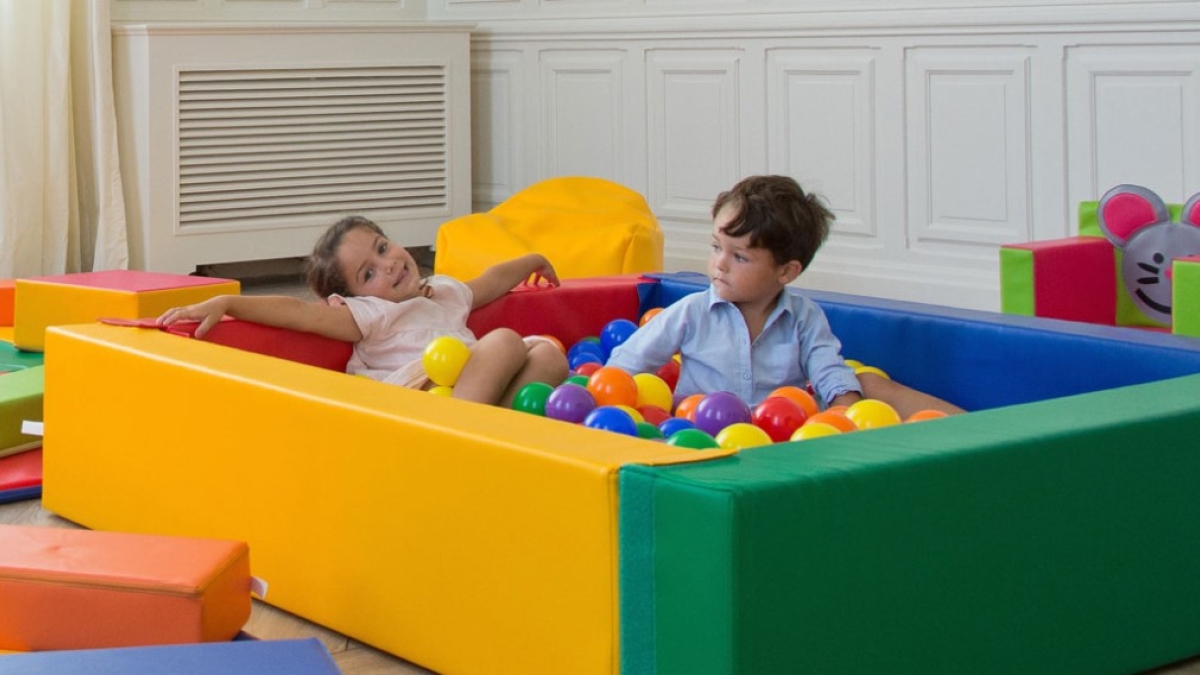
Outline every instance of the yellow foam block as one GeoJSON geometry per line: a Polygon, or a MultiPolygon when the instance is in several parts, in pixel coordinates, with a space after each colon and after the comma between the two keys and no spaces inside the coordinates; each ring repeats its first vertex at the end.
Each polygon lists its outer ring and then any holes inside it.
{"type": "Polygon", "coordinates": [[[91,322],[102,317],[133,319],[156,316],[174,306],[190,304],[221,294],[238,294],[241,285],[235,280],[162,273],[121,270],[50,276],[16,280],[13,342],[18,348],[31,351],[43,351],[45,329],[50,326],[91,322]]]}
{"type": "Polygon", "coordinates": [[[505,672],[588,675],[618,673],[617,474],[622,464],[681,459],[694,461],[730,453],[692,451],[507,410],[459,401],[154,331],[93,324],[56,327],[48,330],[45,413],[44,506],[88,527],[139,532],[230,538],[247,542],[254,554],[256,574],[269,583],[268,602],[439,672],[490,673],[501,663],[505,672]]]}

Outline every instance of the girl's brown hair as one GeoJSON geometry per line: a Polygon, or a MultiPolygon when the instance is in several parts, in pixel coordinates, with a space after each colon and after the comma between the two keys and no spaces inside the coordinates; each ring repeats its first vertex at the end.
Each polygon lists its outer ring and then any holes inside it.
{"type": "Polygon", "coordinates": [[[386,235],[379,226],[369,219],[359,216],[349,216],[340,220],[329,228],[318,240],[306,264],[306,282],[311,291],[319,297],[324,298],[336,294],[346,296],[350,295],[346,281],[339,264],[337,253],[346,234],[353,230],[362,228],[386,238],[386,235]]]}

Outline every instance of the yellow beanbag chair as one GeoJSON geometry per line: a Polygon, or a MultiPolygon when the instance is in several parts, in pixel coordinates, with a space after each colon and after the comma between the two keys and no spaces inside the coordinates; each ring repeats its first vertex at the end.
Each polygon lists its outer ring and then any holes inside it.
{"type": "Polygon", "coordinates": [[[619,184],[593,177],[560,177],[539,182],[515,194],[486,213],[471,214],[443,223],[437,234],[434,271],[464,280],[475,278],[489,266],[531,252],[537,252],[546,256],[562,279],[663,271],[663,235],[655,217],[640,194],[619,184]]]}

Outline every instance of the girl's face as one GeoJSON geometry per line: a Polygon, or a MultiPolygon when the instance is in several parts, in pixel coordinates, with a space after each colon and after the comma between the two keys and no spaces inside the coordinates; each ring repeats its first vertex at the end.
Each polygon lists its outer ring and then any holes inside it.
{"type": "Polygon", "coordinates": [[[734,303],[767,302],[773,300],[783,287],[799,274],[799,261],[791,261],[784,265],[778,264],[770,250],[758,247],[749,247],[749,235],[732,237],[724,233],[724,229],[737,213],[737,208],[731,204],[722,207],[713,220],[712,249],[708,265],[708,272],[715,290],[722,299],[734,303]]]}
{"type": "Polygon", "coordinates": [[[422,295],[422,282],[416,262],[405,248],[394,244],[386,238],[364,228],[355,228],[345,234],[336,254],[339,265],[351,295],[377,297],[398,302],[422,295]]]}

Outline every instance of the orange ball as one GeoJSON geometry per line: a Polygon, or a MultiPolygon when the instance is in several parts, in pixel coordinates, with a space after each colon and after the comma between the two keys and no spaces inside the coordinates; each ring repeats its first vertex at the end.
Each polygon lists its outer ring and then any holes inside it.
{"type": "Polygon", "coordinates": [[[686,419],[693,422],[695,418],[695,408],[704,397],[704,394],[695,394],[685,398],[678,403],[675,410],[674,416],[686,419]]]}
{"type": "Polygon", "coordinates": [[[558,349],[558,350],[564,354],[566,354],[567,350],[561,341],[557,337],[547,334],[543,334],[538,336],[545,339],[555,345],[558,349]]]}
{"type": "Polygon", "coordinates": [[[820,423],[827,424],[836,428],[842,432],[849,432],[856,431],[857,427],[854,422],[841,412],[826,410],[817,413],[809,417],[801,428],[809,424],[815,424],[820,423]]]}
{"type": "Polygon", "coordinates": [[[781,396],[791,399],[799,405],[809,417],[818,413],[819,409],[818,405],[814,397],[802,388],[794,386],[782,386],[772,391],[768,396],[781,396]]]}
{"type": "Polygon", "coordinates": [[[914,422],[940,418],[949,416],[947,415],[949,414],[939,410],[926,409],[912,413],[909,417],[905,419],[905,422],[914,422]]]}
{"type": "Polygon", "coordinates": [[[586,387],[596,401],[597,406],[613,406],[622,405],[635,408],[638,402],[638,391],[636,382],[631,375],[619,368],[608,366],[604,366],[595,370],[589,377],[586,387]]]}
{"type": "Polygon", "coordinates": [[[650,320],[662,311],[663,308],[659,307],[660,308],[653,308],[646,311],[641,317],[639,321],[639,327],[644,325],[650,320]]]}

